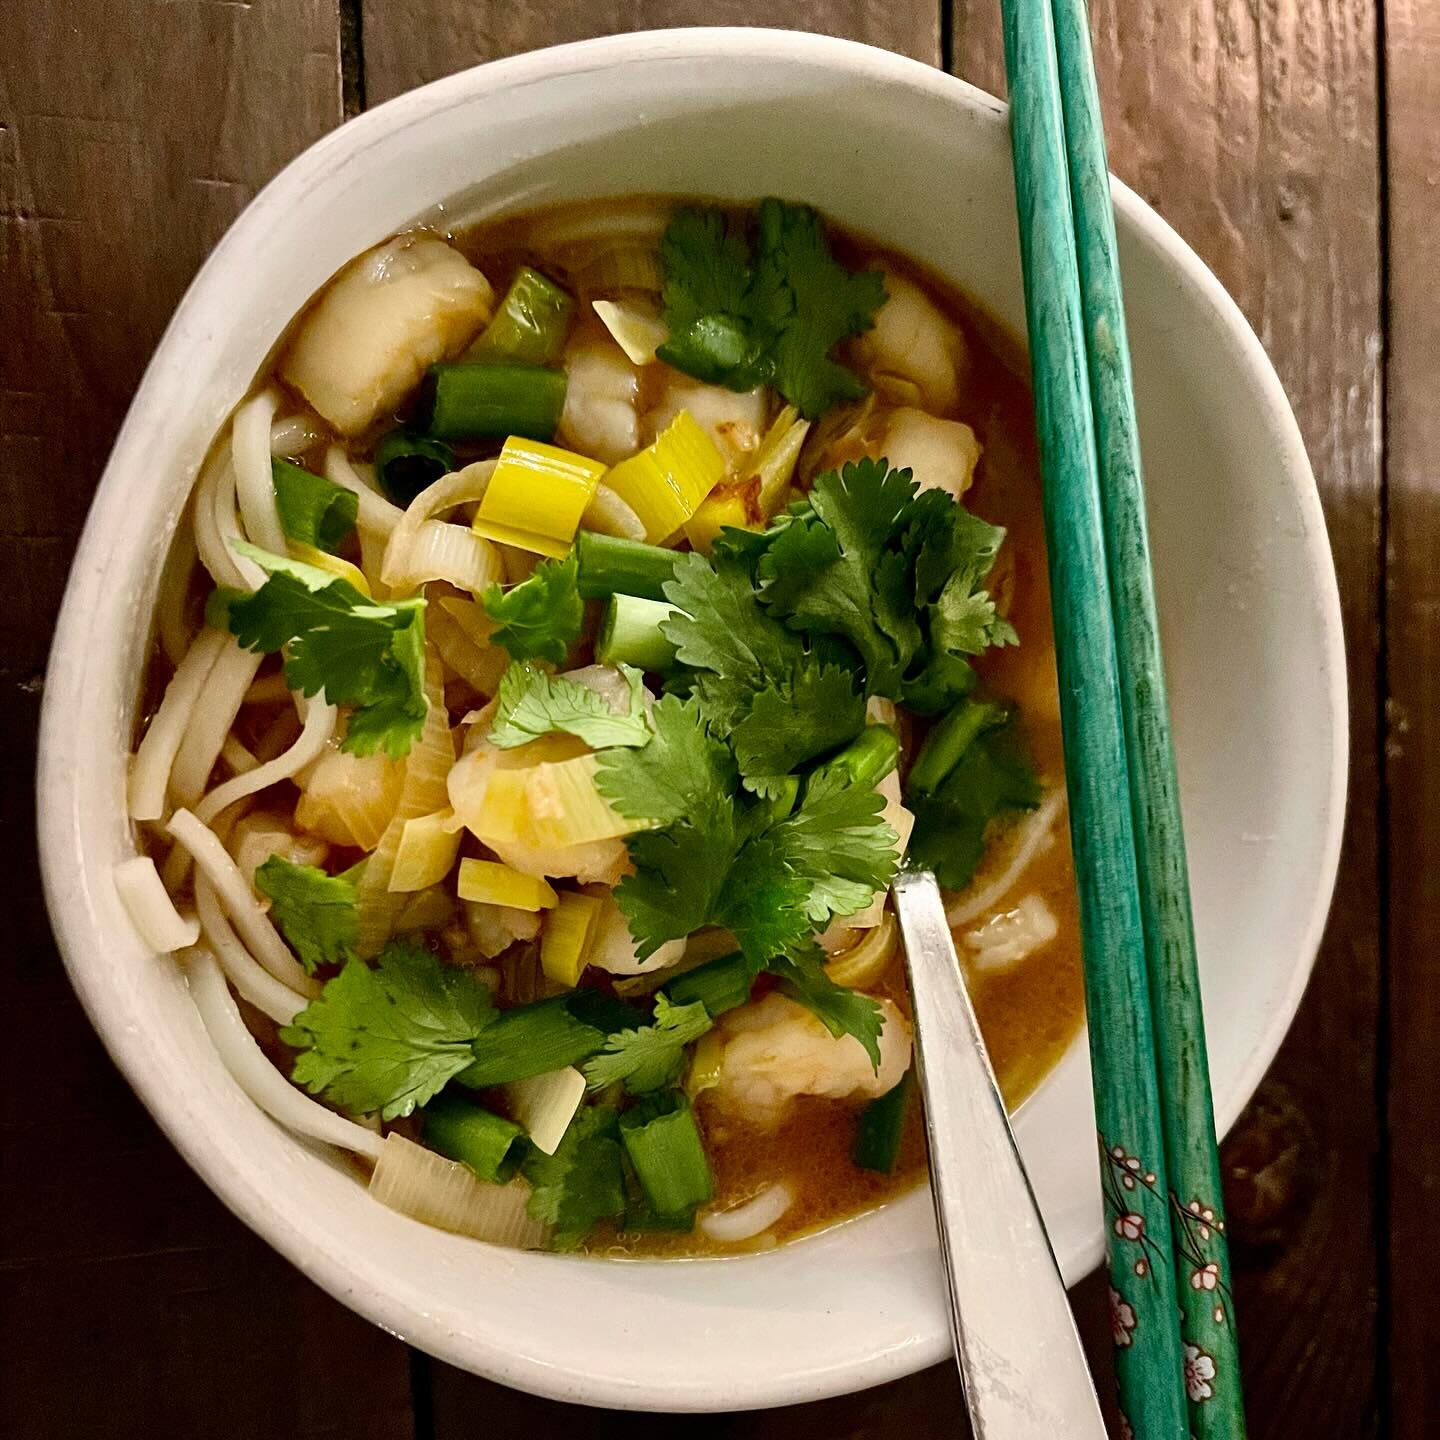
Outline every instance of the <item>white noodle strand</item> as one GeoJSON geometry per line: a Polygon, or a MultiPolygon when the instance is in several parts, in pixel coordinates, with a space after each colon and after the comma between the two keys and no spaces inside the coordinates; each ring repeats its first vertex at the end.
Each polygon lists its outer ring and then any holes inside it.
{"type": "Polygon", "coordinates": [[[122,902],[142,939],[150,948],[158,952],[171,952],[193,945],[200,936],[200,924],[194,917],[180,915],[162,882],[153,860],[147,855],[139,855],[114,866],[114,881],[122,902]]]}
{"type": "Polygon", "coordinates": [[[241,648],[233,637],[226,635],[219,654],[191,713],[170,774],[170,792],[178,805],[192,807],[204,793],[225,742],[244,702],[245,695],[263,658],[260,654],[241,648]]]}
{"type": "Polygon", "coordinates": [[[289,1025],[308,1000],[271,975],[254,957],[239,938],[226,917],[215,888],[205,876],[201,875],[196,879],[195,892],[199,923],[206,941],[214,950],[231,983],[240,995],[278,1024],[289,1025]]]}
{"type": "Polygon", "coordinates": [[[325,476],[332,482],[355,493],[359,499],[358,523],[361,528],[387,538],[404,517],[404,510],[393,504],[364,482],[340,445],[331,445],[326,453],[325,476]]]}
{"type": "Polygon", "coordinates": [[[234,774],[239,775],[248,773],[258,768],[260,762],[236,737],[233,732],[226,738],[221,751],[221,758],[234,774]]]}
{"type": "Polygon", "coordinates": [[[165,560],[156,605],[158,639],[162,650],[172,667],[179,666],[195,637],[189,626],[189,608],[187,604],[190,580],[198,559],[194,527],[187,519],[182,522],[165,560]]]}
{"type": "Polygon", "coordinates": [[[207,681],[228,638],[222,632],[207,628],[196,638],[168,684],[163,698],[132,760],[128,784],[129,809],[131,818],[142,821],[161,819],[165,810],[165,798],[175,761],[207,681]]]}
{"type": "Polygon", "coordinates": [[[785,1182],[777,1182],[767,1187],[748,1202],[723,1212],[704,1214],[699,1221],[699,1227],[708,1237],[722,1243],[736,1243],[753,1238],[771,1228],[793,1204],[794,1194],[785,1182]]]}
{"type": "Polygon", "coordinates": [[[217,586],[236,588],[249,588],[217,520],[217,497],[222,489],[222,483],[230,469],[229,446],[220,446],[207,460],[200,473],[193,500],[193,526],[198,554],[204,566],[217,586]]]}
{"type": "Polygon", "coordinates": [[[1000,875],[979,889],[960,892],[946,908],[947,921],[953,927],[968,923],[994,908],[1016,884],[1025,870],[1052,842],[1051,831],[1065,804],[1064,788],[1056,788],[1041,805],[1017,826],[1014,848],[1008,864],[1000,875]]]}
{"type": "Polygon", "coordinates": [[[299,964],[270,920],[263,906],[214,831],[199,820],[188,810],[180,809],[171,817],[168,828],[170,833],[191,855],[199,871],[211,881],[226,911],[252,954],[277,979],[300,994],[312,997],[319,994],[320,986],[299,964]]]}
{"type": "Polygon", "coordinates": [[[257,1106],[289,1130],[378,1161],[383,1143],[376,1134],[329,1110],[302,1094],[276,1069],[250,1033],[228,989],[217,959],[203,947],[194,947],[187,956],[186,967],[190,993],[218,1055],[234,1080],[257,1106]]]}
{"type": "Polygon", "coordinates": [[[271,456],[289,458],[302,454],[316,445],[325,438],[325,433],[311,417],[303,414],[295,414],[272,423],[269,439],[271,456]]]}
{"type": "Polygon", "coordinates": [[[280,522],[272,472],[270,441],[271,427],[278,400],[275,390],[267,388],[237,410],[232,423],[231,448],[238,500],[246,534],[253,543],[274,554],[288,554],[286,538],[280,522]]]}

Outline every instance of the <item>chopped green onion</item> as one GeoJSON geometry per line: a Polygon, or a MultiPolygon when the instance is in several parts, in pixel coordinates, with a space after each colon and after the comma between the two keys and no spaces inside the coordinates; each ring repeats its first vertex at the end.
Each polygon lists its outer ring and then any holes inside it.
{"type": "Polygon", "coordinates": [[[1003,724],[1009,712],[1001,705],[967,698],[950,710],[933,726],[922,745],[907,778],[906,789],[909,794],[931,794],[937,791],[976,738],[986,730],[1003,724]]]}
{"type": "Polygon", "coordinates": [[[549,278],[529,267],[522,267],[516,274],[492,320],[467,354],[477,360],[500,359],[535,365],[550,365],[557,359],[565,343],[573,310],[573,302],[569,294],[549,278]]]}
{"type": "Polygon", "coordinates": [[[709,1200],[715,1189],[701,1134],[689,1101],[682,1091],[674,1090],[648,1096],[619,1116],[620,1138],[647,1201],[658,1216],[681,1216],[709,1200]]]}
{"type": "Polygon", "coordinates": [[[774,784],[770,794],[761,802],[765,807],[770,823],[776,823],[792,814],[799,798],[800,781],[798,776],[789,775],[781,778],[774,784]]]}
{"type": "Polygon", "coordinates": [[[894,769],[899,757],[899,742],[894,730],[889,726],[881,724],[868,724],[854,740],[816,771],[811,783],[821,776],[842,776],[848,784],[868,789],[873,787],[894,769]]]}
{"type": "Polygon", "coordinates": [[[853,1161],[859,1168],[889,1174],[894,1170],[903,1136],[910,1095],[914,1084],[914,1070],[908,1070],[898,1084],[885,1094],[870,1102],[860,1114],[852,1155],[853,1161]]]}
{"type": "Polygon", "coordinates": [[[515,436],[547,442],[553,436],[564,406],[567,378],[563,370],[511,363],[457,362],[432,365],[422,385],[415,423],[432,436],[447,440],[515,436]]]}
{"type": "Polygon", "coordinates": [[[272,473],[277,509],[282,530],[289,540],[332,553],[354,529],[358,514],[359,499],[354,493],[283,458],[273,457],[272,473]]]}
{"type": "Polygon", "coordinates": [[[677,1006],[699,1001],[712,1019],[745,1003],[749,998],[755,980],[765,965],[738,952],[705,963],[678,976],[663,988],[677,1006]]]}
{"type": "Polygon", "coordinates": [[[482,1180],[499,1184],[507,1183],[517,1171],[525,1152],[525,1132],[522,1127],[482,1107],[446,1096],[439,1096],[423,1110],[423,1138],[430,1147],[450,1159],[462,1163],[482,1180]]]}
{"type": "Polygon", "coordinates": [[[475,1044],[476,1060],[456,1077],[469,1088],[484,1089],[571,1066],[599,1052],[610,1032],[642,1023],[635,1009],[593,991],[578,991],[506,1010],[481,1033],[475,1044]]]}
{"type": "Polygon", "coordinates": [[[661,623],[679,611],[667,602],[651,600],[624,594],[611,595],[606,607],[596,645],[596,659],[605,664],[627,664],[646,672],[663,673],[673,665],[676,657],[676,647],[661,633],[661,623]]]}
{"type": "Polygon", "coordinates": [[[626,1204],[619,1226],[622,1233],[638,1234],[651,1233],[688,1233],[694,1229],[696,1208],[692,1207],[675,1214],[667,1215],[657,1212],[633,1180],[633,1174],[628,1177],[626,1204]]]}
{"type": "Polygon", "coordinates": [[[408,506],[420,492],[455,468],[455,456],[452,448],[440,440],[420,434],[402,425],[390,431],[378,443],[373,455],[377,479],[384,494],[397,505],[408,506]]]}
{"type": "Polygon", "coordinates": [[[581,530],[577,537],[575,549],[579,562],[578,585],[580,595],[586,599],[604,598],[614,594],[624,594],[655,601],[664,601],[663,585],[673,578],[677,552],[661,546],[581,530]]]}

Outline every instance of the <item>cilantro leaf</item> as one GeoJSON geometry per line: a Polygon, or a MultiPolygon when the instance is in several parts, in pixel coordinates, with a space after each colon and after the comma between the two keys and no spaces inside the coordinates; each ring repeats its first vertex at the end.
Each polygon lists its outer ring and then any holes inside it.
{"type": "Polygon", "coordinates": [[[225,623],[243,647],[268,653],[286,648],[284,671],[287,683],[308,697],[323,691],[330,703],[355,706],[342,748],[364,756],[382,748],[394,759],[405,756],[425,722],[423,597],[382,603],[365,596],[344,580],[317,568],[266,552],[246,542],[234,541],[233,548],[262,567],[270,578],[252,594],[226,596],[225,623]]]}
{"type": "Polygon", "coordinates": [[[770,383],[808,418],[815,418],[840,401],[864,395],[866,386],[854,372],[830,358],[829,352],[839,341],[868,329],[886,293],[879,272],[852,272],[833,260],[817,213],[809,207],[767,198],[758,211],[758,261],[752,264],[749,244],[729,228],[720,210],[678,210],[662,241],[664,318],[670,337],[657,353],[662,360],[695,377],[740,391],[770,383]]]}
{"type": "Polygon", "coordinates": [[[577,589],[578,561],[573,551],[562,560],[542,560],[527,579],[505,591],[496,583],[486,590],[482,601],[487,614],[499,627],[490,638],[507,650],[515,661],[538,658],[563,666],[570,648],[580,636],[585,608],[577,589]]]}
{"type": "Polygon", "coordinates": [[[712,1020],[700,1002],[676,1006],[663,991],[657,994],[653,1022],[649,1025],[612,1034],[607,1040],[604,1049],[582,1066],[590,1090],[598,1090],[622,1081],[631,1095],[663,1088],[676,1078],[683,1064],[685,1047],[711,1028],[712,1020]]]}
{"type": "Polygon", "coordinates": [[[930,795],[907,795],[906,802],[916,816],[907,852],[915,864],[932,869],[943,887],[958,891],[968,884],[984,852],[986,831],[992,820],[1005,814],[1033,808],[1039,801],[1041,791],[1012,721],[973,740],[937,791],[930,795]]]}
{"type": "Polygon", "coordinates": [[[733,728],[731,740],[746,786],[762,796],[774,795],[787,775],[812,760],[844,745],[858,734],[865,722],[865,703],[855,686],[853,674],[845,669],[809,661],[798,666],[791,677],[769,683],[754,693],[748,713],[733,728]]]}
{"type": "Polygon", "coordinates": [[[464,971],[449,967],[422,945],[392,941],[381,953],[374,968],[353,959],[280,1034],[281,1040],[299,1050],[291,1076],[308,1090],[355,1114],[380,1114],[385,1121],[404,1116],[431,1099],[474,1060],[473,1042],[496,1017],[489,991],[464,971]]]}
{"type": "Polygon", "coordinates": [[[308,973],[314,973],[319,966],[355,959],[359,925],[356,907],[356,873],[350,870],[334,877],[317,867],[294,864],[279,855],[273,855],[255,870],[255,887],[271,901],[270,914],[308,973]]]}
{"type": "Polygon", "coordinates": [[[355,527],[358,516],[359,497],[351,491],[279,457],[272,458],[272,474],[277,510],[282,529],[288,539],[325,551],[334,552],[355,527]]]}
{"type": "Polygon", "coordinates": [[[522,1172],[534,1189],[527,1206],[530,1216],[553,1227],[549,1243],[552,1249],[567,1250],[578,1246],[598,1221],[620,1216],[626,1207],[622,1152],[618,1137],[618,1114],[612,1106],[583,1107],[574,1117],[553,1156],[532,1148],[524,1163],[522,1172]]]}
{"type": "Polygon", "coordinates": [[[835,1036],[852,1035],[865,1049],[878,1073],[880,1064],[879,1038],[883,1028],[883,1013],[876,1001],[867,995],[837,984],[829,978],[824,969],[824,954],[813,941],[792,949],[790,953],[772,960],[768,968],[779,979],[782,990],[817,1016],[835,1036]]]}
{"type": "Polygon", "coordinates": [[[602,694],[577,680],[554,676],[533,662],[512,662],[502,677],[498,692],[498,707],[488,735],[490,743],[501,749],[515,748],[550,732],[562,731],[575,735],[596,749],[612,746],[642,747],[651,740],[644,703],[643,674],[631,666],[619,666],[629,686],[629,713],[616,713],[602,694]]]}

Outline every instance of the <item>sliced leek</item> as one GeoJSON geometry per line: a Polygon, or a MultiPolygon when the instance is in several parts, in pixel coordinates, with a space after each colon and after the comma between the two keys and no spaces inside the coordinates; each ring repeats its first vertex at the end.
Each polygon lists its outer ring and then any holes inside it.
{"type": "Polygon", "coordinates": [[[414,893],[438,884],[450,873],[458,856],[461,834],[450,827],[454,819],[453,812],[448,808],[404,821],[393,869],[387,887],[390,892],[414,893]]]}
{"type": "Polygon", "coordinates": [[[509,1083],[504,1089],[512,1114],[529,1135],[531,1142],[545,1154],[553,1156],[585,1095],[586,1079],[579,1070],[571,1066],[509,1083]]]}
{"type": "Polygon", "coordinates": [[[517,272],[493,318],[467,353],[467,358],[474,360],[504,359],[534,365],[551,365],[563,350],[573,310],[573,302],[569,294],[552,280],[528,266],[522,266],[517,272]]]}
{"type": "Polygon", "coordinates": [[[557,905],[545,921],[541,942],[540,960],[543,972],[553,983],[574,988],[586,967],[596,934],[602,903],[597,897],[566,891],[559,896],[557,905]]]}
{"type": "Polygon", "coordinates": [[[527,785],[529,816],[534,835],[541,845],[562,847],[621,837],[645,827],[642,823],[620,815],[599,793],[594,782],[599,760],[592,753],[569,760],[536,766],[530,773],[527,785]]]}
{"type": "Polygon", "coordinates": [[[597,299],[592,302],[594,311],[631,362],[638,365],[655,364],[657,350],[669,337],[669,328],[660,317],[654,305],[641,302],[597,299]]]}
{"type": "Polygon", "coordinates": [[[506,442],[472,525],[477,536],[559,559],[569,551],[581,519],[592,500],[606,467],[600,462],[542,442],[511,436],[506,442]]]}
{"type": "Polygon", "coordinates": [[[533,912],[554,907],[557,903],[556,892],[544,879],[524,874],[502,863],[477,859],[461,860],[457,892],[462,900],[494,904],[533,912]]]}
{"type": "Polygon", "coordinates": [[[725,475],[726,463],[706,432],[688,411],[682,411],[649,448],[611,468],[604,481],[634,510],[646,527],[647,539],[654,543],[663,540],[681,528],[725,475]]]}

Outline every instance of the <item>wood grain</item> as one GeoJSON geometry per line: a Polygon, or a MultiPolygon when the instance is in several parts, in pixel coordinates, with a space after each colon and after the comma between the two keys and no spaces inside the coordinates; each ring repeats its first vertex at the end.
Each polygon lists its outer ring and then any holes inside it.
{"type": "Polygon", "coordinates": [[[1440,836],[1440,518],[1440,415],[1435,392],[1435,358],[1440,352],[1440,239],[1434,220],[1440,180],[1440,14],[1430,0],[1392,0],[1386,7],[1389,288],[1386,432],[1388,597],[1386,788],[1390,853],[1388,955],[1389,1012],[1388,1144],[1389,1350],[1391,1380],[1389,1430],[1396,1440],[1418,1440],[1434,1434],[1440,1410],[1440,1374],[1430,1342],[1440,1322],[1433,1220],[1440,1202],[1440,1087],[1436,1074],[1436,1046],[1440,1028],[1440,874],[1435,862],[1440,836]]]}
{"type": "MultiPolygon", "coordinates": [[[[1380,1142],[1375,1107],[1380,922],[1377,721],[1380,580],[1379,365],[1381,323],[1375,14],[1370,0],[1097,0],[1091,11],[1113,169],[1180,230],[1239,301],[1276,364],[1306,436],[1335,550],[1349,650],[1353,737],[1350,811],[1340,885],[1324,947],[1306,1003],[1276,1064],[1226,1149],[1241,1345],[1255,1436],[1376,1435],[1375,1309],[1379,1272],[1373,1158],[1380,1142]]],[[[957,0],[953,45],[959,73],[991,89],[1001,73],[999,40],[988,0],[957,0]]]]}
{"type": "Polygon", "coordinates": [[[5,838],[8,941],[0,960],[8,1030],[0,1058],[0,1352],[0,1434],[28,1439],[223,1435],[407,1437],[413,1427],[405,1350],[328,1299],[225,1213],[150,1123],[107,1059],[65,981],[41,905],[32,841],[32,754],[46,647],[75,539],[113,434],[151,350],[194,269],[259,184],[339,117],[337,20],[331,0],[268,4],[0,0],[0,316],[0,778],[0,835],[5,838]]]}
{"type": "Polygon", "coordinates": [[[601,35],[700,25],[753,25],[805,30],[859,40],[937,64],[940,56],[940,0],[782,0],[768,4],[761,0],[362,0],[366,103],[372,105],[416,85],[490,59],[601,35]]]}

